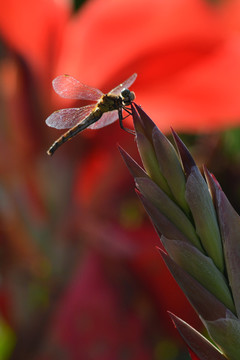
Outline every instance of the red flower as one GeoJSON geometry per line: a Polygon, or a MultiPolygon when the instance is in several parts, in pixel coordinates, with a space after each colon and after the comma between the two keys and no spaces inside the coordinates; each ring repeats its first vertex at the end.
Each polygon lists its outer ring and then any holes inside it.
{"type": "Polygon", "coordinates": [[[134,87],[137,96],[137,100],[152,117],[159,121],[162,130],[168,131],[171,124],[176,130],[191,131],[204,131],[238,124],[240,113],[239,95],[240,91],[240,37],[239,30],[240,4],[238,0],[230,2],[220,2],[214,5],[204,0],[173,0],[169,2],[164,0],[143,2],[122,0],[113,2],[108,0],[95,0],[87,2],[74,17],[69,18],[69,7],[64,4],[43,0],[34,3],[28,0],[20,3],[15,0],[5,2],[0,15],[0,28],[4,39],[15,49],[22,54],[35,70],[42,82],[49,80],[62,73],[69,73],[81,81],[105,91],[135,72],[139,75],[134,87]]]}
{"type": "Polygon", "coordinates": [[[15,52],[21,55],[37,81],[37,85],[43,87],[44,90],[51,88],[52,70],[55,64],[61,44],[62,36],[66,22],[69,18],[70,8],[68,1],[41,0],[37,1],[25,0],[22,1],[10,0],[1,4],[0,21],[0,29],[2,38],[8,47],[9,47],[15,52]]]}
{"type": "Polygon", "coordinates": [[[150,0],[146,2],[120,0],[122,1],[95,0],[86,3],[85,7],[69,22],[64,35],[62,51],[56,74],[69,72],[78,79],[103,90],[111,87],[121,79],[125,78],[134,72],[138,72],[138,79],[134,87],[137,97],[136,101],[157,121],[163,131],[168,131],[171,124],[176,130],[191,131],[206,131],[239,123],[240,111],[240,36],[239,32],[240,6],[240,1],[220,2],[214,6],[210,2],[202,0],[184,0],[160,1],[150,0]]]}

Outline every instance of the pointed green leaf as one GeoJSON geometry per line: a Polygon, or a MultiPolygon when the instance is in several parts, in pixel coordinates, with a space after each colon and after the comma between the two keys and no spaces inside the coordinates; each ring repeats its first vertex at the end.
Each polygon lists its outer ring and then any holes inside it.
{"type": "Polygon", "coordinates": [[[226,318],[221,318],[214,321],[203,321],[211,337],[214,341],[220,348],[229,360],[240,360],[240,322],[238,319],[226,318]]]}
{"type": "Polygon", "coordinates": [[[136,136],[137,144],[140,156],[141,156],[142,162],[146,171],[149,176],[155,183],[159,185],[162,190],[171,197],[172,197],[172,195],[169,187],[166,180],[160,170],[160,169],[156,156],[155,152],[151,143],[147,138],[146,136],[141,133],[136,132],[136,136]]]}
{"type": "Polygon", "coordinates": [[[138,191],[136,191],[145,209],[154,225],[158,232],[158,233],[162,234],[168,238],[169,239],[178,239],[182,241],[189,242],[190,244],[190,242],[182,232],[165,216],[157,209],[157,207],[153,205],[151,201],[150,201],[138,191]]]}
{"type": "Polygon", "coordinates": [[[143,122],[141,119],[141,118],[135,108],[133,104],[131,104],[131,109],[133,121],[134,126],[135,130],[135,132],[141,133],[145,133],[144,132],[145,127],[143,122]]]}
{"type": "Polygon", "coordinates": [[[234,313],[236,312],[231,293],[226,280],[222,273],[217,269],[212,260],[212,259],[202,253],[196,248],[189,244],[185,242],[174,240],[170,240],[162,236],[161,240],[165,248],[172,259],[186,271],[192,276],[219,300],[229,309],[234,313]]]}
{"type": "Polygon", "coordinates": [[[123,148],[118,145],[118,148],[123,159],[128,169],[133,177],[148,177],[148,175],[146,173],[136,162],[123,148]]]}
{"type": "Polygon", "coordinates": [[[215,210],[217,209],[216,198],[218,190],[218,189],[222,189],[221,188],[219,184],[212,174],[211,174],[205,166],[203,166],[204,174],[212,199],[215,209],[215,210]]]}
{"type": "Polygon", "coordinates": [[[224,262],[222,245],[221,238],[216,215],[215,211],[209,191],[206,183],[196,166],[192,167],[187,180],[186,187],[186,199],[188,203],[192,213],[196,227],[196,231],[200,238],[203,246],[207,253],[213,260],[215,264],[219,269],[220,271],[224,272],[224,262]]]}
{"type": "Polygon", "coordinates": [[[223,244],[226,266],[229,280],[232,291],[236,309],[239,318],[240,315],[240,280],[239,276],[240,270],[240,218],[228,200],[217,181],[211,175],[205,167],[205,173],[217,211],[223,244]]]}
{"type": "Polygon", "coordinates": [[[184,270],[164,252],[160,248],[159,250],[163,259],[170,271],[173,276],[181,288],[192,305],[200,316],[205,320],[214,320],[225,317],[227,312],[232,318],[236,318],[218,299],[207,290],[196,280],[184,270]]]}
{"type": "MultiPolygon", "coordinates": [[[[153,139],[152,138],[152,131],[155,126],[156,126],[149,116],[148,116],[140,106],[136,104],[134,104],[135,108],[136,108],[141,120],[141,123],[144,130],[144,133],[149,140],[153,139]]],[[[133,115],[134,123],[135,121],[134,117],[133,115]]],[[[136,127],[135,128],[136,130],[136,127]]]]}
{"type": "Polygon", "coordinates": [[[223,356],[217,348],[198,332],[188,324],[179,318],[175,315],[169,312],[170,315],[174,324],[182,337],[190,349],[197,355],[200,360],[226,360],[225,356],[223,356]]]}
{"type": "Polygon", "coordinates": [[[183,167],[187,176],[188,176],[191,171],[192,167],[196,167],[196,164],[192,156],[189,151],[185,145],[173,129],[172,128],[172,133],[177,149],[182,162],[183,167]]]}
{"type": "Polygon", "coordinates": [[[151,201],[153,205],[157,207],[161,213],[169,219],[192,243],[200,250],[202,250],[202,248],[198,238],[195,232],[195,230],[192,224],[188,218],[178,206],[150,179],[144,178],[135,178],[136,185],[139,190],[144,196],[146,198],[151,201]]]}
{"type": "Polygon", "coordinates": [[[152,132],[152,136],[154,147],[158,162],[160,166],[161,171],[169,186],[174,197],[181,208],[189,215],[190,212],[188,205],[185,198],[185,185],[186,181],[184,173],[182,167],[175,149],[168,139],[161,133],[159,129],[155,126],[152,132]]]}
{"type": "Polygon", "coordinates": [[[237,311],[238,316],[240,316],[240,218],[234,209],[221,189],[218,189],[216,195],[219,221],[223,242],[226,266],[229,280],[232,291],[235,304],[237,311]]]}

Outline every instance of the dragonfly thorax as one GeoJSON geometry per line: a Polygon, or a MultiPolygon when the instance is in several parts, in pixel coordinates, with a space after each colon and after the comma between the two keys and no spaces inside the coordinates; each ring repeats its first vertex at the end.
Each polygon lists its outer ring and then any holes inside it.
{"type": "Polygon", "coordinates": [[[120,109],[122,106],[122,100],[121,96],[112,95],[110,94],[105,94],[107,95],[103,95],[97,104],[96,109],[103,113],[106,112],[120,109]]]}
{"type": "Polygon", "coordinates": [[[134,92],[129,90],[129,89],[124,88],[121,92],[121,96],[123,104],[124,105],[126,106],[131,104],[131,103],[135,98],[135,94],[134,92]]]}

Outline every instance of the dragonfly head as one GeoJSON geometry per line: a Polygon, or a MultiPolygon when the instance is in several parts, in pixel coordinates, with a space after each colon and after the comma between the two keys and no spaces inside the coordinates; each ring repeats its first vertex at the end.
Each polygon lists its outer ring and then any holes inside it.
{"type": "Polygon", "coordinates": [[[134,92],[129,90],[129,89],[124,88],[121,92],[121,96],[123,103],[123,105],[130,105],[131,103],[135,98],[135,94],[134,92]]]}

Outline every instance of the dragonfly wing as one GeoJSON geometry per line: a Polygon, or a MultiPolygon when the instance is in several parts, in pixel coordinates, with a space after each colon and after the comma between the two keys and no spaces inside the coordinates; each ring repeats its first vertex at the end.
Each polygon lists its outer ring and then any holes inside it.
{"type": "Polygon", "coordinates": [[[79,108],[71,108],[63,109],[56,111],[49,116],[46,120],[46,124],[51,127],[58,129],[63,129],[70,128],[74,126],[78,123],[85,119],[93,110],[95,107],[94,103],[91,105],[86,106],[79,108]]]}
{"type": "Polygon", "coordinates": [[[113,110],[115,111],[106,112],[102,115],[100,119],[88,127],[91,129],[98,129],[106,126],[114,122],[118,119],[118,112],[117,110],[113,110]]]}
{"type": "Polygon", "coordinates": [[[98,101],[101,97],[103,94],[99,89],[93,88],[82,83],[81,83],[73,77],[68,75],[61,75],[59,76],[53,80],[52,84],[55,91],[58,95],[64,98],[73,99],[78,99],[87,100],[98,101]]]}
{"type": "Polygon", "coordinates": [[[133,75],[129,77],[129,78],[119,85],[110,91],[109,94],[118,96],[124,88],[128,88],[133,84],[136,79],[137,75],[135,72],[133,75]]]}

